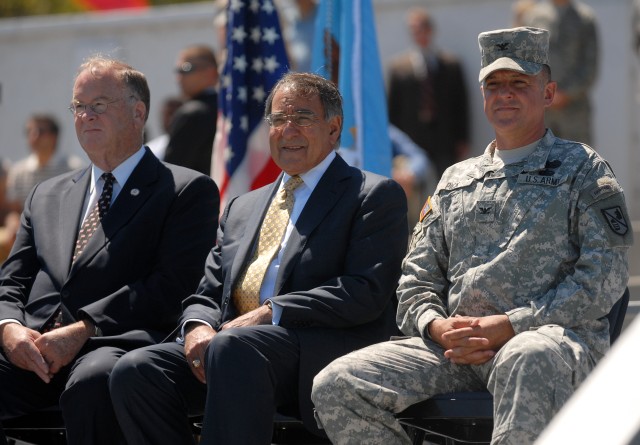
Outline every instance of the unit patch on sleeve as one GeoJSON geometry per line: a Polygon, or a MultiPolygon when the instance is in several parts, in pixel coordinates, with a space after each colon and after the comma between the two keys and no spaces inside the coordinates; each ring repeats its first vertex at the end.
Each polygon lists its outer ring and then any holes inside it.
{"type": "Polygon", "coordinates": [[[627,232],[629,228],[629,225],[626,219],[622,210],[620,206],[616,206],[601,210],[609,226],[613,232],[623,237],[627,232]]]}

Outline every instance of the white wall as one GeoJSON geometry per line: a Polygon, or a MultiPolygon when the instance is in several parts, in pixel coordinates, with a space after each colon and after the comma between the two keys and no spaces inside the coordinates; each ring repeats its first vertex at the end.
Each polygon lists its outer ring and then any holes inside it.
{"type": "Polygon", "coordinates": [[[49,112],[57,117],[62,127],[61,149],[83,155],[75,135],[72,116],[67,109],[70,102],[74,75],[83,59],[96,52],[104,52],[121,58],[146,74],[151,91],[152,103],[147,131],[151,137],[160,134],[159,104],[165,96],[179,94],[173,71],[178,52],[188,44],[205,43],[217,48],[217,43],[212,23],[215,11],[212,3],[197,3],[192,5],[156,8],[140,12],[121,12],[0,20],[0,150],[2,155],[14,160],[24,157],[28,150],[22,130],[29,115],[35,111],[49,112]]]}
{"type": "MultiPolygon", "coordinates": [[[[62,148],[75,153],[83,153],[76,141],[71,116],[66,109],[70,99],[73,76],[82,59],[95,51],[111,52],[129,62],[148,76],[152,95],[152,104],[148,128],[151,137],[159,134],[159,116],[158,105],[165,96],[178,93],[172,71],[177,52],[184,46],[194,43],[210,43],[214,48],[218,45],[212,23],[215,10],[212,2],[152,8],[141,12],[121,12],[0,20],[0,154],[14,160],[24,156],[27,150],[22,132],[27,117],[34,111],[54,112],[63,125],[62,148]]],[[[595,115],[594,124],[595,148],[610,161],[625,190],[633,218],[640,218],[640,173],[640,154],[638,150],[638,107],[636,85],[637,57],[631,50],[631,27],[630,0],[583,0],[595,9],[600,24],[601,60],[600,76],[594,93],[595,115]]],[[[472,150],[479,154],[493,136],[484,118],[477,80],[479,65],[477,35],[482,31],[510,26],[512,0],[374,0],[381,56],[384,65],[395,54],[405,49],[410,41],[404,22],[406,10],[412,5],[427,5],[437,22],[437,45],[460,56],[464,66],[472,105],[472,150]]]]}

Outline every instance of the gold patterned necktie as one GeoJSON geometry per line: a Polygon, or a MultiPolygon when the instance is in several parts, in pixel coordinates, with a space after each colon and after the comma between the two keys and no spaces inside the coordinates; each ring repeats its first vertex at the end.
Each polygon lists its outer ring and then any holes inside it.
{"type": "Polygon", "coordinates": [[[233,295],[234,303],[240,316],[258,307],[260,290],[267,268],[278,251],[286,229],[294,203],[294,196],[293,191],[304,182],[299,176],[295,175],[290,178],[272,201],[263,221],[260,231],[257,248],[253,257],[239,281],[233,295]]]}
{"type": "Polygon", "coordinates": [[[107,213],[109,209],[113,192],[113,186],[115,179],[112,173],[106,172],[100,176],[105,181],[101,195],[89,214],[83,222],[77,238],[72,261],[75,262],[77,258],[82,252],[104,217],[107,213]]]}

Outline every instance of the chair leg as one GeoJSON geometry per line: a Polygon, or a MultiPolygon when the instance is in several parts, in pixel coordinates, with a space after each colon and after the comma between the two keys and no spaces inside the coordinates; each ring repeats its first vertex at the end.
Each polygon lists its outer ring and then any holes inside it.
{"type": "Polygon", "coordinates": [[[426,433],[423,431],[418,430],[415,435],[413,441],[413,445],[423,445],[423,444],[425,440],[426,433]]]}
{"type": "Polygon", "coordinates": [[[417,428],[415,428],[405,425],[402,426],[404,427],[406,432],[412,440],[412,444],[415,445],[423,445],[426,437],[426,432],[421,430],[417,428]]]}

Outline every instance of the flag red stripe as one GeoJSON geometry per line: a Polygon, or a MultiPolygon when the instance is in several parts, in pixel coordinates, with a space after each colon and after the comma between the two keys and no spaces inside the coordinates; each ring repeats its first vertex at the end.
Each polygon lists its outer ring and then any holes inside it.
{"type": "Polygon", "coordinates": [[[255,178],[251,184],[251,189],[253,190],[263,186],[269,184],[275,180],[280,173],[280,170],[271,158],[269,161],[255,178]]]}
{"type": "Polygon", "coordinates": [[[87,10],[106,10],[126,8],[137,8],[150,6],[149,0],[74,0],[76,4],[87,10]]]}

